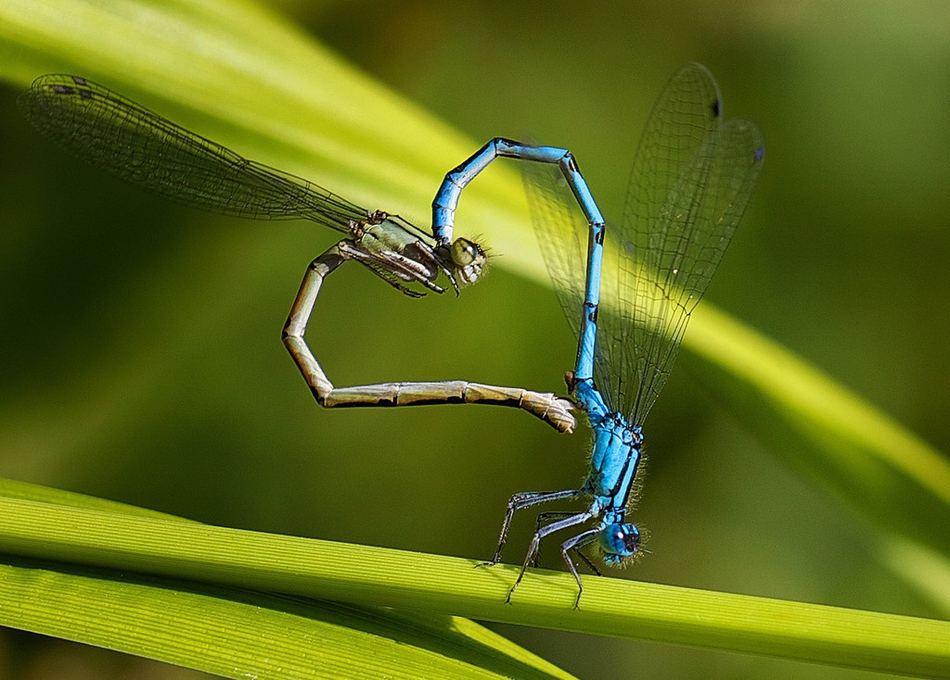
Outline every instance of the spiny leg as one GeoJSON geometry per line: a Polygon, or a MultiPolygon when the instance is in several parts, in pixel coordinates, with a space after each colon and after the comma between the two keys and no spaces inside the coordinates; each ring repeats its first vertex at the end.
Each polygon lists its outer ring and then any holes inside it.
{"type": "Polygon", "coordinates": [[[514,494],[509,500],[496,551],[492,559],[488,562],[482,563],[477,566],[492,566],[500,562],[503,548],[506,542],[512,520],[515,512],[539,504],[551,501],[570,499],[582,496],[587,492],[581,489],[565,490],[553,492],[522,492],[514,494]]]}
{"type": "Polygon", "coordinates": [[[574,576],[578,586],[578,594],[573,608],[578,609],[580,600],[583,593],[583,585],[574,563],[570,556],[571,551],[580,556],[594,571],[599,577],[600,573],[583,554],[580,549],[587,545],[596,539],[602,528],[598,527],[589,530],[569,539],[562,544],[562,555],[570,570],[574,576]]]}
{"type": "MultiPolygon", "coordinates": [[[[543,539],[550,534],[587,521],[596,516],[596,512],[592,509],[583,512],[574,514],[556,522],[551,523],[538,530],[532,540],[518,577],[510,590],[506,599],[506,603],[510,603],[511,598],[515,590],[521,582],[543,539]]],[[[581,590],[580,578],[571,560],[565,553],[565,559],[581,590]]],[[[591,532],[585,532],[584,536],[591,532]]]]}
{"type": "MultiPolygon", "coordinates": [[[[352,243],[344,241],[337,244],[343,257],[357,261],[371,269],[375,274],[404,294],[416,298],[422,297],[426,294],[407,288],[404,283],[418,283],[432,291],[441,294],[446,290],[434,282],[433,278],[438,272],[438,263],[433,259],[426,265],[389,249],[369,252],[352,243]]],[[[453,286],[457,287],[456,283],[452,280],[453,286]]],[[[427,258],[432,256],[425,253],[427,258]]],[[[426,251],[419,251],[421,255],[426,251]]]]}
{"type": "Polygon", "coordinates": [[[581,549],[584,546],[575,546],[573,549],[574,554],[578,556],[586,565],[590,569],[592,573],[599,577],[603,575],[597,567],[584,553],[581,549]]]}
{"type": "MultiPolygon", "coordinates": [[[[537,517],[537,530],[541,530],[542,526],[550,522],[572,516],[577,513],[562,511],[541,512],[537,517]]],[[[574,547],[574,552],[586,565],[590,569],[592,573],[598,576],[602,576],[602,574],[596,566],[584,553],[580,551],[579,547],[574,547]]],[[[535,559],[532,566],[536,568],[539,566],[541,545],[535,553],[535,559]]]]}
{"type": "MultiPolygon", "coordinates": [[[[566,511],[546,511],[538,514],[536,518],[536,532],[541,530],[543,526],[547,525],[548,523],[572,516],[577,513],[566,511]]],[[[531,566],[535,568],[539,567],[540,560],[541,544],[535,553],[535,557],[531,566]]]]}

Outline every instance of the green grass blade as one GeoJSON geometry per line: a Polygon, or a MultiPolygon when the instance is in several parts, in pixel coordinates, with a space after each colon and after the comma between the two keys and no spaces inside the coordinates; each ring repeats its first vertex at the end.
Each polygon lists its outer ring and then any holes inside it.
{"type": "Polygon", "coordinates": [[[366,605],[387,606],[593,634],[640,639],[798,659],[882,671],[935,677],[950,674],[950,622],[946,622],[613,579],[588,577],[581,610],[572,610],[576,587],[570,574],[533,570],[517,593],[513,605],[504,604],[504,595],[518,572],[514,566],[475,570],[476,561],[215,527],[194,523],[75,508],[19,499],[0,498],[0,551],[26,558],[62,561],[121,571],[127,570],[166,577],[366,605]]]}
{"type": "MultiPolygon", "coordinates": [[[[480,625],[457,616],[344,605],[277,596],[273,594],[133,574],[46,561],[14,558],[0,561],[0,624],[128,653],[229,677],[319,678],[344,677],[418,677],[430,674],[439,677],[571,678],[569,674],[480,625]]],[[[135,517],[151,518],[198,527],[196,522],[135,506],[12,480],[0,480],[0,497],[135,517]]]]}
{"type": "Polygon", "coordinates": [[[406,678],[429,677],[464,678],[568,678],[563,672],[544,673],[539,667],[552,667],[538,660],[536,664],[519,662],[482,641],[491,635],[479,627],[451,616],[412,617],[379,610],[170,580],[125,573],[4,560],[0,564],[0,625],[103,647],[232,678],[406,678]]]}

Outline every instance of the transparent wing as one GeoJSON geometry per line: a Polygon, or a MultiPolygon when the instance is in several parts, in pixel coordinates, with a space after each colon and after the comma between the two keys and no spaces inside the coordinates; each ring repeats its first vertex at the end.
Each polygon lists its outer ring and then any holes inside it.
{"type": "Polygon", "coordinates": [[[59,74],[37,77],[30,89],[20,96],[18,104],[25,116],[42,132],[83,160],[122,179],[185,204],[226,214],[261,219],[309,219],[337,230],[347,231],[350,221],[366,220],[369,212],[314,184],[245,158],[218,144],[185,129],[106,88],[79,77],[59,74]]]}
{"type": "Polygon", "coordinates": [[[711,74],[699,64],[689,64],[676,73],[662,92],[650,116],[636,153],[622,228],[608,233],[607,255],[619,258],[619,266],[605,266],[604,290],[609,296],[610,286],[618,297],[617,314],[605,309],[599,318],[595,380],[610,407],[624,413],[634,425],[641,425],[666,382],[687,325],[690,314],[703,295],[728,246],[761,171],[763,156],[762,136],[753,123],[741,120],[724,121],[718,88],[711,74]]]}
{"type": "Polygon", "coordinates": [[[554,283],[562,309],[575,336],[578,335],[583,308],[587,262],[588,225],[560,169],[553,164],[524,161],[521,164],[523,180],[537,237],[545,264],[554,283]]]}

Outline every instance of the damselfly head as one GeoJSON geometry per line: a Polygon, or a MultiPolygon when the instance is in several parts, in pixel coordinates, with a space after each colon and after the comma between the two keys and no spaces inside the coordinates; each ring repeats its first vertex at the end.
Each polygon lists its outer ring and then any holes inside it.
{"type": "Polygon", "coordinates": [[[476,242],[463,238],[458,238],[451,245],[449,252],[454,272],[461,281],[466,284],[474,283],[481,275],[487,263],[487,256],[483,248],[476,242]]]}
{"type": "Polygon", "coordinates": [[[598,539],[599,546],[603,554],[604,563],[611,566],[619,565],[627,559],[635,556],[640,550],[640,533],[637,527],[630,523],[611,523],[601,529],[598,539]]]}

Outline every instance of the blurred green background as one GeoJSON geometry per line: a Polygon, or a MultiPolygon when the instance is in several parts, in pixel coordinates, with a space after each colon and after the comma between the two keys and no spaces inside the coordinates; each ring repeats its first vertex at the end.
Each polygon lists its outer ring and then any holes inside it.
{"type": "MultiPolygon", "coordinates": [[[[564,437],[518,411],[478,406],[326,411],[317,408],[278,337],[307,262],[333,242],[334,234],[305,223],[256,223],[222,218],[175,206],[90,170],[38,136],[14,108],[17,88],[7,83],[0,96],[0,476],[79,491],[223,525],[479,558],[492,555],[506,500],[512,492],[573,487],[584,477],[588,430],[564,437]]],[[[439,2],[278,3],[318,41],[471,138],[473,151],[491,136],[524,136],[573,149],[606,215],[620,216],[635,141],[658,91],[681,62],[702,61],[720,81],[727,115],[751,118],[764,132],[767,148],[764,177],[706,299],[795,351],[941,450],[950,439],[948,357],[950,262],[950,5],[940,2],[725,3],[439,2]]],[[[687,351],[648,421],[648,477],[635,519],[650,530],[649,555],[626,574],[636,579],[924,616],[943,616],[875,561],[874,529],[809,480],[782,465],[717,399],[714,387],[698,379],[687,351]]],[[[334,273],[318,302],[308,341],[337,386],[392,380],[459,378],[563,392],[561,377],[573,361],[574,345],[552,290],[511,274],[499,252],[489,277],[459,297],[403,298],[356,265],[334,273]]],[[[861,677],[863,673],[743,656],[499,626],[502,633],[582,677],[861,677]]],[[[9,677],[94,677],[187,678],[196,674],[86,648],[5,631],[0,650],[9,677]]],[[[515,528],[506,560],[518,561],[530,533],[529,520],[515,528]]],[[[560,569],[558,552],[547,550],[545,565],[560,569]]],[[[426,205],[412,217],[427,225],[426,205]]]]}

